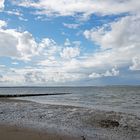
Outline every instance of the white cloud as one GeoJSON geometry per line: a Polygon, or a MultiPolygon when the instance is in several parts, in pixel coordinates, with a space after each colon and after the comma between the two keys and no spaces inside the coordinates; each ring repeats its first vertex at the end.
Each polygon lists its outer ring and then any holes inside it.
{"type": "Polygon", "coordinates": [[[102,74],[96,73],[95,72],[91,74],[90,73],[89,78],[101,78],[102,76],[102,74]]]}
{"type": "Polygon", "coordinates": [[[47,55],[49,57],[55,55],[55,52],[56,54],[58,50],[59,52],[59,46],[53,39],[47,38],[43,38],[42,40],[38,45],[38,51],[40,55],[47,55]]]}
{"type": "Polygon", "coordinates": [[[32,34],[27,31],[25,31],[21,32],[14,29],[2,29],[3,26],[6,26],[6,22],[2,21],[0,21],[1,28],[0,29],[0,56],[6,56],[22,60],[31,60],[33,56],[40,56],[40,57],[48,55],[46,56],[50,57],[56,53],[57,50],[58,52],[59,47],[55,42],[54,40],[47,38],[42,39],[38,44],[32,35],[32,34]]]}
{"type": "Polygon", "coordinates": [[[64,48],[60,54],[61,57],[65,59],[68,59],[76,57],[80,55],[80,50],[77,46],[76,48],[74,47],[75,48],[71,47],[68,47],[64,48]]]}
{"type": "Polygon", "coordinates": [[[119,74],[119,70],[115,69],[117,68],[113,68],[109,71],[108,69],[106,72],[102,73],[97,73],[93,72],[93,73],[89,75],[89,78],[96,78],[107,77],[118,76],[119,74]]]}
{"type": "Polygon", "coordinates": [[[65,46],[69,47],[68,46],[80,47],[81,43],[81,41],[70,41],[67,37],[64,43],[64,47],[65,46]]]}
{"type": "MultiPolygon", "coordinates": [[[[35,39],[32,34],[27,31],[19,31],[12,29],[5,29],[6,25],[4,21],[0,22],[0,56],[8,56],[14,58],[26,60],[30,60],[33,66],[30,65],[30,68],[11,69],[8,71],[9,68],[4,68],[4,67],[0,69],[0,77],[1,81],[5,81],[10,82],[15,81],[15,83],[54,83],[63,83],[71,81],[86,80],[106,78],[114,76],[119,76],[119,69],[128,68],[131,70],[140,70],[140,61],[139,57],[140,51],[140,41],[139,39],[140,33],[139,29],[140,25],[140,15],[139,17],[140,2],[135,0],[117,0],[119,1],[109,0],[106,1],[102,0],[59,0],[60,1],[53,0],[49,1],[39,0],[35,1],[25,0],[18,0],[16,4],[27,7],[32,7],[36,9],[36,14],[44,14],[50,16],[74,16],[78,18],[83,17],[87,18],[93,14],[103,15],[118,14],[127,12],[131,13],[127,16],[116,20],[101,27],[89,29],[84,32],[84,36],[88,39],[99,45],[99,49],[95,53],[86,54],[80,53],[81,49],[81,42],[77,41],[71,41],[67,38],[64,44],[60,45],[52,39],[48,38],[47,37],[38,42],[35,39]]],[[[76,29],[80,25],[76,24],[72,24],[64,23],[63,26],[76,29]]]]}
{"type": "Polygon", "coordinates": [[[140,19],[138,15],[132,15],[134,16],[130,16],[124,17],[119,20],[115,22],[113,22],[100,28],[88,30],[85,31],[84,34],[87,39],[92,40],[92,41],[100,46],[99,52],[97,53],[92,57],[90,58],[94,60],[95,64],[92,63],[92,60],[90,63],[86,63],[90,66],[101,66],[103,67],[116,65],[119,67],[129,67],[131,64],[132,58],[135,57],[139,57],[140,51],[140,41],[139,39],[140,33],[139,29],[140,25],[140,19]],[[108,29],[109,27],[109,31],[108,29]]]}
{"type": "Polygon", "coordinates": [[[58,61],[57,60],[56,61],[54,57],[53,59],[48,58],[48,59],[40,61],[39,61],[38,65],[48,67],[59,67],[60,65],[58,61]]]}
{"type": "Polygon", "coordinates": [[[24,18],[19,16],[19,18],[18,16],[19,20],[24,21],[28,21],[28,19],[24,18]]]}
{"type": "Polygon", "coordinates": [[[0,56],[7,56],[15,58],[28,60],[29,59],[34,55],[36,55],[38,53],[37,50],[37,45],[34,39],[30,33],[26,31],[22,32],[16,31],[18,30],[10,29],[0,29],[0,56]]]}
{"type": "MultiPolygon", "coordinates": [[[[26,31],[20,31],[13,29],[5,29],[1,28],[0,31],[0,56],[6,56],[20,60],[30,60],[31,63],[35,65],[35,67],[31,66],[27,68],[23,68],[23,67],[19,69],[17,68],[13,68],[5,67],[2,69],[0,69],[0,74],[2,75],[1,80],[0,78],[1,83],[10,84],[25,84],[32,82],[32,84],[41,84],[46,82],[49,83],[65,83],[65,82],[78,80],[84,77],[84,75],[80,73],[73,73],[65,71],[65,62],[68,61],[73,58],[79,56],[80,52],[79,45],[80,47],[80,41],[76,41],[70,42],[69,48],[66,44],[66,42],[64,42],[64,44],[60,46],[52,39],[46,38],[42,39],[41,41],[37,43],[31,33],[30,33],[26,31]],[[61,59],[60,54],[60,52],[62,57],[61,59]],[[74,47],[70,47],[72,45],[74,47]],[[69,59],[69,60],[65,60],[65,59],[69,59]]],[[[12,62],[13,66],[18,64],[20,63],[12,62]]],[[[70,39],[66,39],[67,42],[70,39]]]]}
{"type": "Polygon", "coordinates": [[[63,84],[67,82],[72,82],[84,78],[84,75],[82,75],[79,73],[70,73],[59,71],[57,71],[53,69],[49,70],[50,69],[38,68],[40,69],[36,68],[31,67],[33,68],[29,68],[13,69],[9,68],[11,69],[6,70],[4,75],[0,75],[0,82],[2,83],[16,85],[16,84],[25,85],[30,84],[35,85],[35,84],[39,85],[40,84],[46,84],[47,82],[47,86],[49,84],[63,84]]]}
{"type": "Polygon", "coordinates": [[[131,70],[135,70],[133,71],[137,70],[140,70],[140,58],[136,57],[134,57],[132,61],[133,65],[129,67],[130,69],[131,70]]]}
{"type": "MultiPolygon", "coordinates": [[[[134,16],[128,16],[121,19],[115,22],[113,22],[103,27],[97,29],[87,30],[85,33],[86,38],[90,39],[91,40],[95,43],[95,42],[99,45],[101,49],[100,49],[96,52],[93,54],[81,57],[77,59],[72,59],[68,62],[63,62],[63,63],[61,67],[64,71],[71,72],[76,72],[83,73],[88,76],[88,73],[93,73],[88,77],[102,77],[115,76],[119,75],[119,70],[118,70],[114,68],[113,69],[108,71],[107,69],[110,69],[115,65],[119,68],[117,69],[129,67],[132,63],[132,58],[137,57],[137,59],[133,60],[133,65],[129,68],[132,70],[137,69],[138,71],[139,67],[139,61],[140,47],[139,49],[140,43],[139,38],[140,34],[139,29],[140,25],[140,21],[138,15],[134,16]],[[109,27],[109,30],[106,29],[109,27]]],[[[69,56],[67,54],[67,52],[65,56],[69,56]]]]}
{"type": "Polygon", "coordinates": [[[67,38],[63,45],[58,45],[53,39],[45,38],[41,40],[41,41],[37,43],[31,33],[26,31],[20,32],[16,30],[12,29],[0,29],[0,44],[2,44],[0,47],[0,56],[6,56],[13,57],[19,59],[30,60],[35,66],[27,69],[22,68],[15,70],[14,69],[15,73],[11,72],[3,76],[3,82],[5,78],[5,80],[11,82],[13,77],[16,83],[20,83],[20,81],[28,82],[32,81],[32,83],[64,83],[70,81],[75,81],[82,80],[90,78],[92,79],[97,78],[113,76],[119,76],[119,69],[125,67],[130,67],[131,70],[137,69],[139,68],[139,64],[137,60],[133,60],[133,65],[132,62],[132,58],[136,57],[139,58],[140,50],[139,46],[140,42],[138,39],[139,33],[139,20],[138,16],[127,16],[116,22],[113,22],[106,26],[111,26],[110,30],[105,30],[101,29],[104,34],[100,34],[100,29],[93,30],[93,29],[86,31],[90,33],[86,38],[90,39],[100,45],[102,46],[98,51],[93,54],[80,56],[80,48],[81,42],[77,41],[71,41],[67,38]],[[94,38],[93,33],[99,35],[99,39],[94,38]],[[110,34],[110,40],[105,40],[104,38],[110,34]],[[37,56],[36,60],[32,59],[33,56],[37,56]],[[116,65],[118,69],[114,68],[114,65],[116,65]],[[6,42],[5,40],[8,38],[6,42]]]}
{"type": "Polygon", "coordinates": [[[37,44],[35,40],[32,35],[33,34],[28,33],[30,32],[24,31],[26,32],[21,33],[19,37],[20,37],[18,41],[18,43],[17,47],[21,54],[21,56],[22,56],[26,59],[27,58],[28,59],[29,58],[33,55],[37,55],[38,53],[37,48],[37,44]]]}
{"type": "Polygon", "coordinates": [[[63,23],[64,26],[71,29],[76,29],[81,25],[79,24],[73,24],[63,23]]]}
{"type": "MultiPolygon", "coordinates": [[[[18,51],[16,47],[16,46],[18,43],[18,39],[10,33],[11,31],[12,30],[8,30],[9,32],[9,33],[6,31],[1,29],[0,32],[0,45],[1,43],[0,48],[0,56],[7,56],[18,57],[19,53],[18,55],[18,51]]],[[[14,30],[13,32],[15,32],[14,30]]]]}
{"type": "Polygon", "coordinates": [[[38,11],[35,13],[39,15],[45,14],[43,15],[54,16],[74,16],[78,14],[79,13],[81,13],[84,18],[86,18],[92,14],[96,14],[107,15],[117,14],[129,12],[133,13],[138,12],[139,12],[140,6],[140,2],[136,0],[128,0],[130,1],[122,0],[115,1],[113,0],[105,0],[107,1],[101,0],[77,0],[58,0],[60,1],[54,0],[49,1],[39,0],[20,0],[16,0],[16,3],[14,0],[14,3],[20,6],[29,7],[33,7],[37,9],[38,11]]]}
{"type": "Polygon", "coordinates": [[[39,83],[46,82],[46,80],[43,74],[41,73],[43,72],[39,72],[31,71],[32,72],[28,72],[24,75],[25,79],[25,82],[28,83],[39,83]]]}
{"type": "Polygon", "coordinates": [[[7,26],[7,22],[6,21],[0,20],[0,28],[5,27],[7,26]]]}
{"type": "Polygon", "coordinates": [[[64,43],[65,46],[70,46],[71,44],[70,40],[67,38],[64,43]]]}
{"type": "Polygon", "coordinates": [[[19,20],[24,21],[28,21],[28,19],[24,18],[24,16],[22,12],[20,10],[16,9],[11,9],[13,10],[9,10],[5,11],[7,10],[3,11],[3,12],[11,16],[11,15],[16,16],[17,16],[19,20]]]}
{"type": "Polygon", "coordinates": [[[12,62],[13,65],[18,65],[20,63],[16,62],[12,62]]]}
{"type": "Polygon", "coordinates": [[[123,47],[135,46],[140,44],[139,36],[140,36],[139,28],[140,24],[140,20],[139,16],[127,16],[116,22],[110,23],[110,25],[107,25],[100,28],[88,30],[85,31],[84,34],[86,38],[91,40],[95,42],[96,43],[101,46],[101,48],[105,49],[112,48],[119,48],[123,47]],[[111,30],[107,30],[106,28],[108,27],[112,29],[111,30]]]}
{"type": "Polygon", "coordinates": [[[60,52],[60,56],[65,59],[69,59],[77,57],[80,55],[80,48],[81,42],[79,41],[71,41],[67,38],[64,43],[64,45],[63,49],[60,49],[63,51],[60,52]]]}
{"type": "Polygon", "coordinates": [[[14,9],[10,11],[9,10],[7,11],[3,11],[6,13],[10,15],[23,16],[23,15],[19,10],[15,9],[14,9]]]}
{"type": "Polygon", "coordinates": [[[4,4],[5,0],[0,0],[0,10],[1,12],[4,8],[4,4]]]}
{"type": "Polygon", "coordinates": [[[23,75],[19,75],[19,74],[15,72],[15,69],[4,66],[2,68],[1,66],[0,73],[1,77],[0,75],[0,81],[1,85],[3,84],[6,85],[10,85],[8,84],[13,85],[15,84],[15,85],[23,83],[24,85],[24,79],[23,75]]]}
{"type": "Polygon", "coordinates": [[[22,32],[17,31],[13,29],[1,29],[0,32],[0,56],[7,56],[20,59],[29,60],[32,56],[37,54],[38,53],[37,50],[37,45],[34,39],[30,33],[26,31],[22,32]]]}
{"type": "Polygon", "coordinates": [[[104,73],[103,76],[107,77],[108,76],[118,76],[119,74],[119,70],[115,69],[117,68],[112,68],[112,70],[110,72],[109,70],[104,73]]]}

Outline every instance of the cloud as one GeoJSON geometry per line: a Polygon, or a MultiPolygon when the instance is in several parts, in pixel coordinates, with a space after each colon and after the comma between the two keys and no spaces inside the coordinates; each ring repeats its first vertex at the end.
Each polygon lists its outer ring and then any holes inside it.
{"type": "Polygon", "coordinates": [[[13,16],[17,16],[19,20],[24,21],[28,21],[28,19],[24,18],[24,16],[22,12],[20,10],[16,9],[11,9],[13,10],[9,10],[5,11],[7,10],[3,11],[3,12],[11,16],[12,15],[13,16]]]}
{"type": "Polygon", "coordinates": [[[90,30],[86,30],[84,33],[84,36],[88,39],[99,45],[99,53],[96,53],[93,58],[96,62],[96,63],[101,64],[106,60],[105,64],[106,63],[108,65],[116,65],[120,67],[130,66],[131,62],[133,57],[139,57],[140,51],[140,47],[139,49],[140,42],[139,38],[140,34],[139,29],[140,23],[140,19],[138,15],[132,15],[134,16],[130,16],[124,17],[119,20],[115,22],[109,23],[109,24],[99,28],[94,28],[90,30]]]}
{"type": "Polygon", "coordinates": [[[44,75],[43,76],[42,72],[38,72],[32,71],[31,72],[27,72],[24,76],[25,78],[25,82],[28,83],[34,82],[35,83],[42,83],[46,82],[44,75]]]}
{"type": "Polygon", "coordinates": [[[0,56],[7,56],[20,59],[23,59],[27,60],[34,55],[38,53],[36,50],[37,50],[37,45],[34,39],[30,33],[26,31],[22,32],[16,31],[18,30],[10,29],[0,29],[0,56]]]}
{"type": "Polygon", "coordinates": [[[119,70],[115,69],[117,68],[113,68],[109,71],[108,69],[106,72],[102,73],[94,73],[94,72],[88,76],[90,77],[88,78],[96,78],[107,77],[118,76],[119,74],[119,70]]]}
{"type": "MultiPolygon", "coordinates": [[[[33,14],[37,14],[40,16],[44,15],[56,17],[59,16],[74,16],[76,20],[82,17],[86,19],[95,13],[99,16],[128,13],[125,17],[121,17],[109,23],[104,24],[103,26],[95,27],[88,29],[92,26],[89,26],[87,30],[86,28],[83,34],[86,39],[92,42],[98,46],[98,49],[92,53],[93,52],[88,53],[81,51],[81,41],[72,41],[67,38],[62,44],[58,44],[55,40],[47,37],[43,38],[39,41],[36,41],[34,37],[30,32],[26,31],[20,31],[13,29],[6,28],[6,22],[0,20],[0,56],[6,56],[17,59],[22,60],[28,60],[25,65],[28,65],[28,67],[17,68],[13,69],[9,68],[10,67],[0,69],[1,81],[5,81],[10,82],[15,81],[15,83],[25,84],[29,83],[36,84],[40,83],[41,84],[45,83],[49,84],[53,84],[69,82],[92,80],[96,79],[101,80],[102,78],[106,79],[109,77],[120,76],[120,69],[130,69],[130,73],[136,70],[140,70],[140,60],[139,56],[140,52],[140,41],[139,39],[140,33],[139,29],[140,25],[140,17],[139,12],[140,6],[140,2],[135,0],[117,0],[119,1],[109,0],[106,1],[102,0],[58,0],[60,1],[53,0],[49,1],[39,0],[14,0],[16,5],[21,6],[28,8],[33,7],[29,10],[35,10],[33,14]]],[[[75,29],[79,27],[79,24],[75,24],[63,23],[64,26],[71,29],[75,29]]],[[[83,48],[89,51],[93,48],[91,48],[83,48]]],[[[15,67],[19,66],[17,64],[15,67]]]]}
{"type": "Polygon", "coordinates": [[[112,68],[112,70],[111,71],[107,71],[102,75],[106,77],[109,76],[118,76],[119,74],[119,70],[115,69],[117,68],[112,68]]]}
{"type": "Polygon", "coordinates": [[[18,65],[20,63],[16,62],[12,62],[12,65],[18,65]]]}
{"type": "Polygon", "coordinates": [[[4,7],[4,4],[5,0],[0,0],[0,11],[3,11],[4,7]]]}
{"type": "Polygon", "coordinates": [[[47,38],[43,38],[40,42],[36,42],[36,41],[32,35],[32,34],[27,31],[20,32],[20,31],[13,29],[4,29],[1,27],[6,26],[6,22],[4,21],[0,21],[0,45],[0,56],[5,56],[21,60],[30,60],[35,56],[43,56],[47,55],[48,57],[53,55],[59,47],[57,47],[57,45],[54,40],[47,38]]]}
{"type": "Polygon", "coordinates": [[[81,25],[79,24],[73,24],[63,23],[64,26],[70,29],[76,29],[81,25]]]}
{"type": "Polygon", "coordinates": [[[131,64],[133,65],[128,68],[133,71],[140,70],[140,58],[136,57],[134,57],[132,61],[133,64],[131,64]]]}
{"type": "MultiPolygon", "coordinates": [[[[64,71],[71,72],[78,72],[82,74],[83,72],[85,75],[85,77],[90,77],[88,78],[94,77],[94,78],[114,76],[119,76],[119,69],[126,68],[130,67],[129,68],[134,70],[139,69],[139,59],[140,49],[139,47],[140,43],[139,38],[140,34],[139,29],[140,23],[139,16],[137,15],[132,15],[134,16],[130,16],[124,17],[118,20],[103,26],[96,29],[86,30],[84,33],[85,37],[90,40],[99,45],[99,49],[95,52],[92,54],[84,55],[77,58],[79,59],[70,59],[69,62],[63,62],[62,66],[61,67],[64,71]],[[116,65],[118,69],[115,68],[111,69],[115,65],[116,65]],[[133,59],[133,65],[132,63],[132,59],[133,59]],[[136,57],[135,59],[134,59],[132,58],[136,57]]],[[[67,54],[67,52],[65,56],[69,56],[67,54]]]]}
{"type": "Polygon", "coordinates": [[[8,33],[6,33],[1,30],[0,33],[0,45],[1,43],[0,48],[0,56],[5,56],[18,57],[18,51],[15,45],[17,45],[18,41],[17,38],[16,38],[10,34],[8,33]],[[8,37],[8,41],[7,39],[8,37]]]}
{"type": "Polygon", "coordinates": [[[3,76],[1,74],[0,76],[0,82],[4,81],[3,80],[3,76]]]}
{"type": "Polygon", "coordinates": [[[0,20],[0,29],[7,26],[7,22],[2,20],[0,20]]]}
{"type": "Polygon", "coordinates": [[[140,24],[140,20],[139,16],[126,16],[116,22],[111,23],[100,28],[88,30],[85,31],[84,34],[86,38],[91,40],[95,42],[97,44],[101,46],[101,48],[105,49],[116,48],[122,48],[132,46],[136,46],[140,44],[139,38],[140,34],[139,29],[140,24]]]}
{"type": "Polygon", "coordinates": [[[20,19],[18,20],[24,21],[28,21],[28,19],[21,17],[17,17],[20,19]]]}
{"type": "Polygon", "coordinates": [[[64,43],[64,47],[60,50],[63,50],[60,52],[60,56],[64,59],[71,59],[79,56],[80,54],[80,48],[81,42],[79,41],[70,41],[67,37],[64,43]]]}
{"type": "MultiPolygon", "coordinates": [[[[59,61],[60,58],[63,62],[62,58],[63,59],[70,59],[76,57],[80,55],[80,48],[79,50],[80,42],[78,41],[74,41],[72,42],[68,39],[67,38],[63,45],[58,45],[53,39],[47,38],[43,38],[40,42],[36,42],[36,41],[32,35],[32,34],[27,31],[20,31],[13,29],[5,29],[1,28],[0,31],[0,45],[1,43],[0,50],[0,56],[5,56],[16,59],[20,60],[29,61],[33,61],[33,57],[36,57],[38,60],[37,65],[44,66],[58,66],[60,62],[59,61]],[[70,46],[72,45],[73,47],[70,46]],[[59,59],[58,57],[59,55],[59,59]],[[57,60],[56,58],[57,56],[57,60]]],[[[3,26],[7,24],[3,21],[1,21],[1,26],[3,26]]]]}
{"type": "Polygon", "coordinates": [[[54,0],[49,1],[39,0],[17,0],[13,2],[13,3],[19,6],[28,7],[32,7],[36,9],[36,14],[40,15],[55,16],[77,16],[79,13],[79,16],[81,16],[86,19],[88,17],[93,14],[108,15],[124,13],[130,12],[131,13],[139,12],[140,4],[140,2],[136,0],[128,0],[130,1],[123,0],[119,1],[121,0],[116,1],[112,0],[103,1],[105,0],[77,0],[58,0],[60,1],[54,0]]]}
{"type": "Polygon", "coordinates": [[[70,46],[71,44],[70,40],[67,38],[65,41],[64,45],[66,46],[70,46]]]}
{"type": "MultiPolygon", "coordinates": [[[[58,45],[53,39],[47,38],[43,38],[40,42],[36,42],[32,34],[27,31],[19,31],[15,29],[0,28],[0,56],[6,56],[13,59],[13,58],[21,61],[25,61],[33,64],[34,66],[18,68],[11,68],[6,66],[2,69],[0,69],[0,73],[2,76],[0,81],[3,83],[8,84],[21,84],[26,85],[27,83],[38,84],[42,84],[46,82],[49,83],[65,83],[65,82],[78,80],[84,77],[84,75],[80,73],[74,73],[68,72],[64,70],[65,68],[64,62],[68,62],[69,60],[79,56],[80,52],[79,45],[80,47],[80,42],[78,41],[70,41],[68,38],[62,45],[58,45]],[[68,46],[68,42],[69,40],[69,44],[68,46]]],[[[15,59],[14,61],[10,63],[13,64],[13,67],[17,67],[20,63],[15,63],[15,59]]],[[[6,22],[2,22],[0,23],[4,23],[6,22]]],[[[2,26],[5,24],[1,24],[2,26]]]]}
{"type": "Polygon", "coordinates": [[[13,69],[15,68],[6,69],[2,69],[5,70],[5,75],[1,74],[0,78],[0,82],[2,83],[14,85],[18,84],[22,85],[26,85],[30,84],[35,85],[43,85],[47,83],[47,85],[51,84],[55,85],[56,84],[65,84],[67,82],[73,82],[81,79],[85,77],[79,73],[71,73],[59,71],[57,71],[54,69],[48,70],[50,69],[39,68],[35,68],[31,67],[29,68],[25,67],[27,68],[13,69]]]}
{"type": "Polygon", "coordinates": [[[25,82],[28,83],[37,83],[39,84],[48,82],[46,83],[64,83],[68,81],[71,82],[69,81],[74,81],[79,79],[80,78],[81,78],[80,74],[77,73],[77,74],[62,72],[55,72],[39,71],[33,71],[25,73],[24,78],[25,76],[25,82]]]}
{"type": "Polygon", "coordinates": [[[53,67],[59,67],[60,66],[58,61],[56,61],[54,57],[49,58],[51,57],[47,58],[49,59],[39,61],[38,65],[42,66],[53,67]]]}
{"type": "Polygon", "coordinates": [[[43,38],[39,44],[38,42],[38,51],[40,55],[48,55],[46,56],[50,57],[54,55],[58,52],[60,48],[58,44],[52,39],[48,38],[43,38]]]}
{"type": "Polygon", "coordinates": [[[13,85],[15,84],[15,85],[23,83],[24,85],[24,80],[23,75],[20,75],[15,72],[15,69],[7,67],[5,65],[1,67],[0,65],[0,73],[1,77],[0,75],[0,81],[1,85],[10,85],[8,84],[13,85]]]}
{"type": "Polygon", "coordinates": [[[61,57],[65,59],[68,59],[76,57],[80,55],[80,50],[77,46],[77,48],[69,47],[65,47],[67,48],[64,48],[60,54],[61,57]]]}
{"type": "Polygon", "coordinates": [[[11,10],[5,11],[4,12],[10,15],[23,16],[23,15],[19,10],[15,9],[11,10]]]}

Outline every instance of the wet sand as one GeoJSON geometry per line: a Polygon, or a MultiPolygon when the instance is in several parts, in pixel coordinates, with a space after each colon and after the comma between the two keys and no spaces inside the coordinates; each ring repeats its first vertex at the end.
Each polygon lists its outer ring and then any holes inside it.
{"type": "Polygon", "coordinates": [[[31,129],[19,128],[15,126],[8,126],[0,125],[0,139],[3,140],[81,140],[81,138],[78,138],[67,136],[55,134],[51,134],[46,132],[40,132],[32,129],[31,131],[31,129]]]}

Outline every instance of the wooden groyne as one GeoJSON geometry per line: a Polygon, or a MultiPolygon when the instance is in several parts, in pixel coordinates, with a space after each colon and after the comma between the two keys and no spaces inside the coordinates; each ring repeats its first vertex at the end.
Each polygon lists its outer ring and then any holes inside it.
{"type": "Polygon", "coordinates": [[[10,94],[4,95],[0,95],[0,98],[11,98],[20,97],[24,97],[37,96],[48,96],[57,95],[61,95],[72,94],[70,93],[48,93],[44,94],[10,94]]]}

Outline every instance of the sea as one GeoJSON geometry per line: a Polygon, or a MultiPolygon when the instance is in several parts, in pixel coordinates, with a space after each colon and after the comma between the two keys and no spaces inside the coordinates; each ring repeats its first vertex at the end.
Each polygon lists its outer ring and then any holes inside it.
{"type": "Polygon", "coordinates": [[[140,86],[102,86],[100,87],[91,86],[87,87],[0,87],[0,94],[33,94],[60,93],[69,93],[71,94],[59,95],[44,96],[24,97],[19,97],[16,99],[32,101],[43,104],[64,105],[69,106],[73,106],[87,108],[91,108],[99,110],[109,111],[122,112],[138,115],[139,117],[140,113],[140,86]]]}

